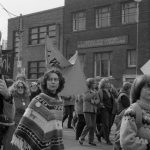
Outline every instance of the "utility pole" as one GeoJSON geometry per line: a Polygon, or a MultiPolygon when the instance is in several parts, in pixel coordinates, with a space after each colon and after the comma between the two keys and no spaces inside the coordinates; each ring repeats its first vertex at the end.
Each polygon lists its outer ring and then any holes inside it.
{"type": "Polygon", "coordinates": [[[136,3],[136,22],[137,22],[136,26],[137,24],[136,29],[136,78],[138,74],[138,64],[139,50],[139,3],[143,0],[134,0],[136,3]]]}
{"type": "Polygon", "coordinates": [[[18,54],[17,65],[17,69],[18,73],[22,73],[23,68],[22,63],[22,48],[23,50],[22,46],[23,48],[22,42],[23,44],[23,23],[22,14],[20,14],[19,19],[18,33],[19,41],[19,49],[18,54]]]}

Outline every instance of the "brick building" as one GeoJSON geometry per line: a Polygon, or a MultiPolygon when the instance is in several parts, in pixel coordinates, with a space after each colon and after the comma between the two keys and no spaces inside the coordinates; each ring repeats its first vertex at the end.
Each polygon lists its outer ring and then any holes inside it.
{"type": "Polygon", "coordinates": [[[63,49],[64,55],[68,58],[75,53],[76,50],[78,50],[81,60],[83,64],[84,70],[86,77],[90,77],[97,76],[106,77],[111,76],[114,78],[113,80],[116,86],[120,86],[123,81],[128,80],[133,80],[137,74],[138,75],[143,73],[140,70],[141,66],[146,63],[150,56],[150,4],[150,0],[143,0],[139,3],[139,7],[137,7],[137,3],[132,0],[69,0],[65,0],[63,27],[64,27],[64,38],[63,49]],[[139,22],[137,23],[138,16],[137,14],[139,11],[139,22]]]}
{"type": "Polygon", "coordinates": [[[8,49],[13,51],[15,55],[14,61],[14,65],[13,78],[17,77],[16,76],[17,70],[17,64],[19,65],[18,66],[22,64],[23,69],[22,70],[26,74],[28,79],[36,79],[40,77],[45,71],[45,41],[45,37],[47,33],[51,39],[52,38],[56,47],[58,47],[62,52],[63,44],[63,7],[59,7],[57,8],[48,10],[22,16],[14,18],[8,20],[8,49]],[[21,39],[22,43],[20,47],[19,41],[18,26],[22,36],[21,35],[21,39]],[[21,52],[19,56],[20,59],[21,57],[21,63],[16,63],[18,62],[18,53],[20,48],[21,48],[21,52]]]}

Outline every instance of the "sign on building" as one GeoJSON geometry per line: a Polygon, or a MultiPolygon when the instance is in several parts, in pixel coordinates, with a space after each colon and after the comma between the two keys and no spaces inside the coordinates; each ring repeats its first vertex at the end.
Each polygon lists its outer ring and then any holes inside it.
{"type": "Polygon", "coordinates": [[[2,51],[2,70],[1,70],[3,75],[5,75],[9,77],[9,78],[13,78],[13,73],[14,63],[14,59],[13,52],[10,50],[6,50],[2,51]]]}

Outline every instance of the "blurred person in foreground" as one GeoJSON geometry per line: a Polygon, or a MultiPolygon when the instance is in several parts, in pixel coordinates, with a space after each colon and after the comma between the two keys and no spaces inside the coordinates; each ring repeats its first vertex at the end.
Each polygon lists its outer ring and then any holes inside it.
{"type": "Polygon", "coordinates": [[[137,77],[134,81],[131,88],[131,95],[130,93],[131,99],[131,104],[129,108],[125,111],[121,124],[120,131],[120,144],[122,149],[125,150],[149,150],[150,148],[150,75],[142,75],[138,77],[137,77]],[[138,110],[136,110],[134,106],[135,104],[137,109],[138,107],[138,110]]]}
{"type": "Polygon", "coordinates": [[[40,94],[33,98],[25,112],[15,132],[14,133],[13,138],[11,143],[15,145],[21,150],[64,150],[63,137],[62,123],[63,111],[63,103],[61,99],[58,95],[59,91],[60,93],[64,87],[65,80],[61,73],[58,69],[53,68],[45,73],[42,79],[41,85],[41,89],[42,91],[40,94]]]}
{"type": "Polygon", "coordinates": [[[13,82],[13,80],[9,81],[7,79],[7,86],[5,80],[1,79],[0,80],[0,148],[4,149],[3,148],[4,142],[4,138],[6,134],[7,133],[10,126],[14,125],[15,108],[14,100],[13,99],[10,93],[9,92],[8,88],[13,82]]]}

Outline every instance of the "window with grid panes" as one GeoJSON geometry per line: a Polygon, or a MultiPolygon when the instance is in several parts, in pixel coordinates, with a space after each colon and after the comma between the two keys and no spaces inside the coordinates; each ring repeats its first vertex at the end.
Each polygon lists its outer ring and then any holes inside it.
{"type": "Polygon", "coordinates": [[[124,3],[122,5],[122,24],[136,23],[134,22],[136,22],[137,14],[137,9],[136,2],[132,1],[134,2],[130,2],[124,3]]]}
{"type": "Polygon", "coordinates": [[[111,9],[110,6],[106,6],[108,7],[104,7],[98,8],[96,10],[96,28],[98,28],[107,27],[111,25],[111,16],[110,18],[111,14],[110,15],[111,11],[110,13],[111,9]]]}
{"type": "Polygon", "coordinates": [[[48,35],[49,35],[49,38],[53,38],[53,39],[55,42],[56,44],[56,25],[45,25],[47,26],[43,26],[31,28],[29,30],[29,43],[30,45],[43,44],[45,43],[45,36],[48,35]]]}
{"type": "Polygon", "coordinates": [[[86,29],[86,14],[83,10],[83,12],[79,12],[73,13],[73,31],[81,31],[86,29]]]}
{"type": "Polygon", "coordinates": [[[31,79],[37,79],[41,77],[45,72],[46,70],[45,65],[45,61],[32,61],[28,63],[28,78],[31,79]]]}
{"type": "Polygon", "coordinates": [[[107,77],[111,76],[111,57],[112,57],[110,52],[106,52],[108,53],[95,53],[94,58],[94,75],[96,76],[107,77]]]}
{"type": "Polygon", "coordinates": [[[127,57],[128,67],[135,67],[136,65],[136,50],[132,49],[133,50],[127,50],[127,57]]]}

